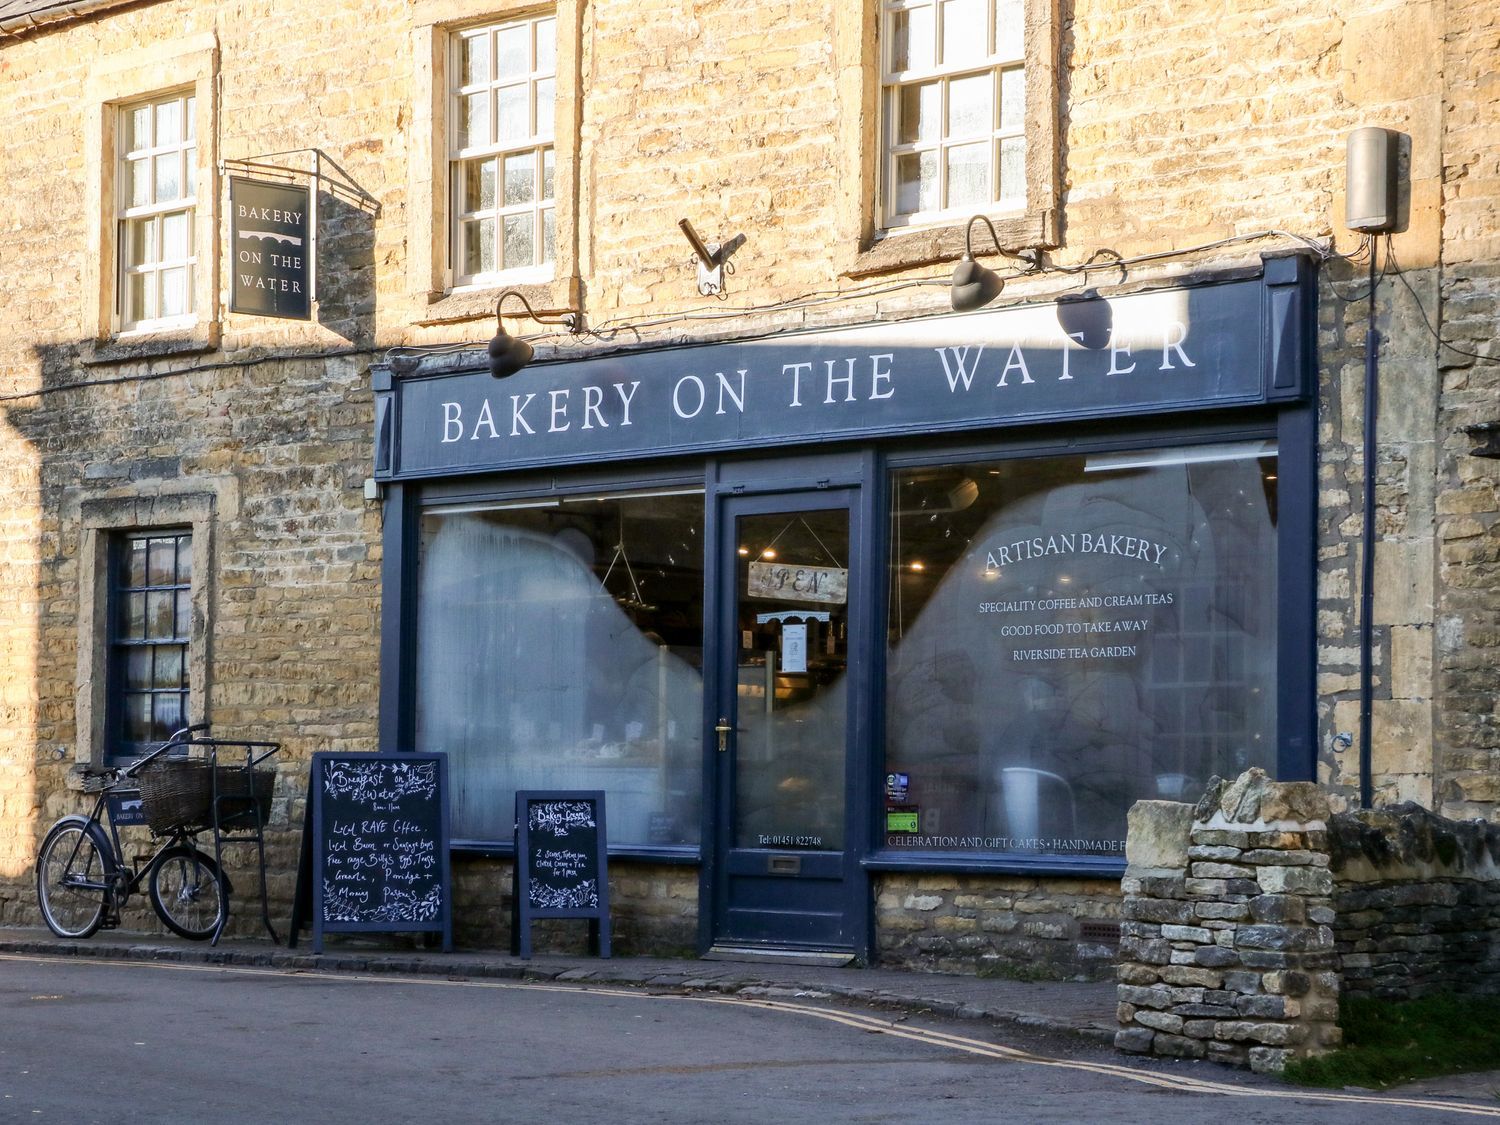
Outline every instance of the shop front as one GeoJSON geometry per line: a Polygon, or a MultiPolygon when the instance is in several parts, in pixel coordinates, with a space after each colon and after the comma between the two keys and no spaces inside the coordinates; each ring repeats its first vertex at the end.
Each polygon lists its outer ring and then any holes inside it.
{"type": "Polygon", "coordinates": [[[1262,270],[1111,297],[536,363],[501,381],[462,354],[377,367],[376,477],[386,484],[381,747],[447,753],[456,850],[506,856],[517,789],[604,789],[612,864],[666,865],[698,879],[698,947],[839,952],[871,960],[882,923],[872,888],[885,876],[941,872],[1109,880],[1123,871],[1126,810],[1138,799],[1192,797],[1208,779],[1259,766],[1286,780],[1313,775],[1314,458],[1311,262],[1268,257],[1262,270]]]}

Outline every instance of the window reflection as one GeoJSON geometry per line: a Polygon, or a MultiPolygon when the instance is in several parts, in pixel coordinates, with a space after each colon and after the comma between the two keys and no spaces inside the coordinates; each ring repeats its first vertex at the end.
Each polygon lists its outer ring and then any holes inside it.
{"type": "Polygon", "coordinates": [[[885,835],[887,846],[942,850],[1121,855],[1127,810],[1138,798],[1195,798],[1209,777],[1274,765],[1276,459],[1272,442],[1250,442],[1153,453],[954,465],[901,471],[893,477],[890,590],[885,835]]]}
{"type": "Polygon", "coordinates": [[[450,754],[453,831],[456,838],[508,841],[512,834],[514,792],[519,789],[604,789],[610,843],[644,845],[694,844],[698,838],[702,699],[702,496],[660,495],[549,501],[544,506],[434,511],[423,517],[419,584],[417,749],[450,754]]]}

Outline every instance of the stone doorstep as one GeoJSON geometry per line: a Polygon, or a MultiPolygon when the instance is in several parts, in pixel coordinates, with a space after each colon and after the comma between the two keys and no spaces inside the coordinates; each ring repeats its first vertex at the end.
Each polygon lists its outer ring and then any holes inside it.
{"type": "MultiPolygon", "coordinates": [[[[950,994],[971,978],[902,972],[903,985],[892,988],[890,970],[866,985],[857,982],[861,969],[836,971],[849,979],[830,982],[820,965],[797,982],[796,966],[776,965],[782,970],[774,980],[758,974],[767,964],[706,959],[679,964],[645,958],[571,959],[549,955],[527,961],[502,952],[392,952],[343,947],[315,955],[309,948],[288,949],[263,943],[236,943],[214,947],[122,933],[114,940],[63,941],[37,930],[0,930],[0,953],[279,969],[312,972],[428,975],[656,988],[761,998],[837,999],[920,1014],[1014,1025],[1036,1030],[1073,1035],[1093,1044],[1110,1045],[1115,1041],[1114,982],[1057,985],[1064,988],[1097,989],[1102,997],[1099,1017],[1032,1010],[999,1000],[956,999],[950,994]]],[[[975,993],[1029,985],[973,978],[975,993]]]]}

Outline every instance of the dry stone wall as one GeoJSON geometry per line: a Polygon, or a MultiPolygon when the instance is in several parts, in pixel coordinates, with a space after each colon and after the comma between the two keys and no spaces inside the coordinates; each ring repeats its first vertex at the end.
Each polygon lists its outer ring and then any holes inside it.
{"type": "Polygon", "coordinates": [[[1437,991],[1500,992],[1500,828],[1481,821],[1453,822],[1410,803],[1383,810],[1333,814],[1326,791],[1309,782],[1277,783],[1253,769],[1232,783],[1217,780],[1196,807],[1174,802],[1140,802],[1130,812],[1118,985],[1118,1049],[1133,1053],[1209,1059],[1279,1072],[1289,1059],[1323,1052],[1340,1044],[1339,998],[1347,992],[1402,1000],[1437,991]]]}
{"type": "Polygon", "coordinates": [[[1258,770],[1243,775],[1233,786],[1212,790],[1197,808],[1173,802],[1140,802],[1131,811],[1119,973],[1119,1048],[1129,1052],[1214,1060],[1277,1072],[1291,1056],[1329,1048],[1339,1043],[1332,901],[1333,886],[1327,851],[1327,799],[1313,783],[1273,784],[1258,770]]]}
{"type": "Polygon", "coordinates": [[[1500,993],[1500,827],[1480,820],[1458,822],[1442,818],[1415,804],[1405,804],[1386,809],[1334,816],[1329,826],[1329,852],[1334,879],[1334,934],[1344,992],[1402,1001],[1435,992],[1500,993]]]}

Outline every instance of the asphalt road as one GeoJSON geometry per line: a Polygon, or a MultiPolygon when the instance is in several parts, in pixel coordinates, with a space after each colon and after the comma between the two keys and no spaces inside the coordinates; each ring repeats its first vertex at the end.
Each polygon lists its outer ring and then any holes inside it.
{"type": "Polygon", "coordinates": [[[643,991],[424,978],[375,977],[0,955],[0,1122],[227,1123],[535,1122],[540,1123],[827,1123],[1194,1122],[1230,1115],[1239,1123],[1453,1121],[1500,1117],[1500,1102],[1306,1094],[1260,1078],[1207,1065],[1136,1064],[1107,1050],[1047,1039],[1019,1042],[1018,1032],[793,999],[655,996],[643,991]]]}

